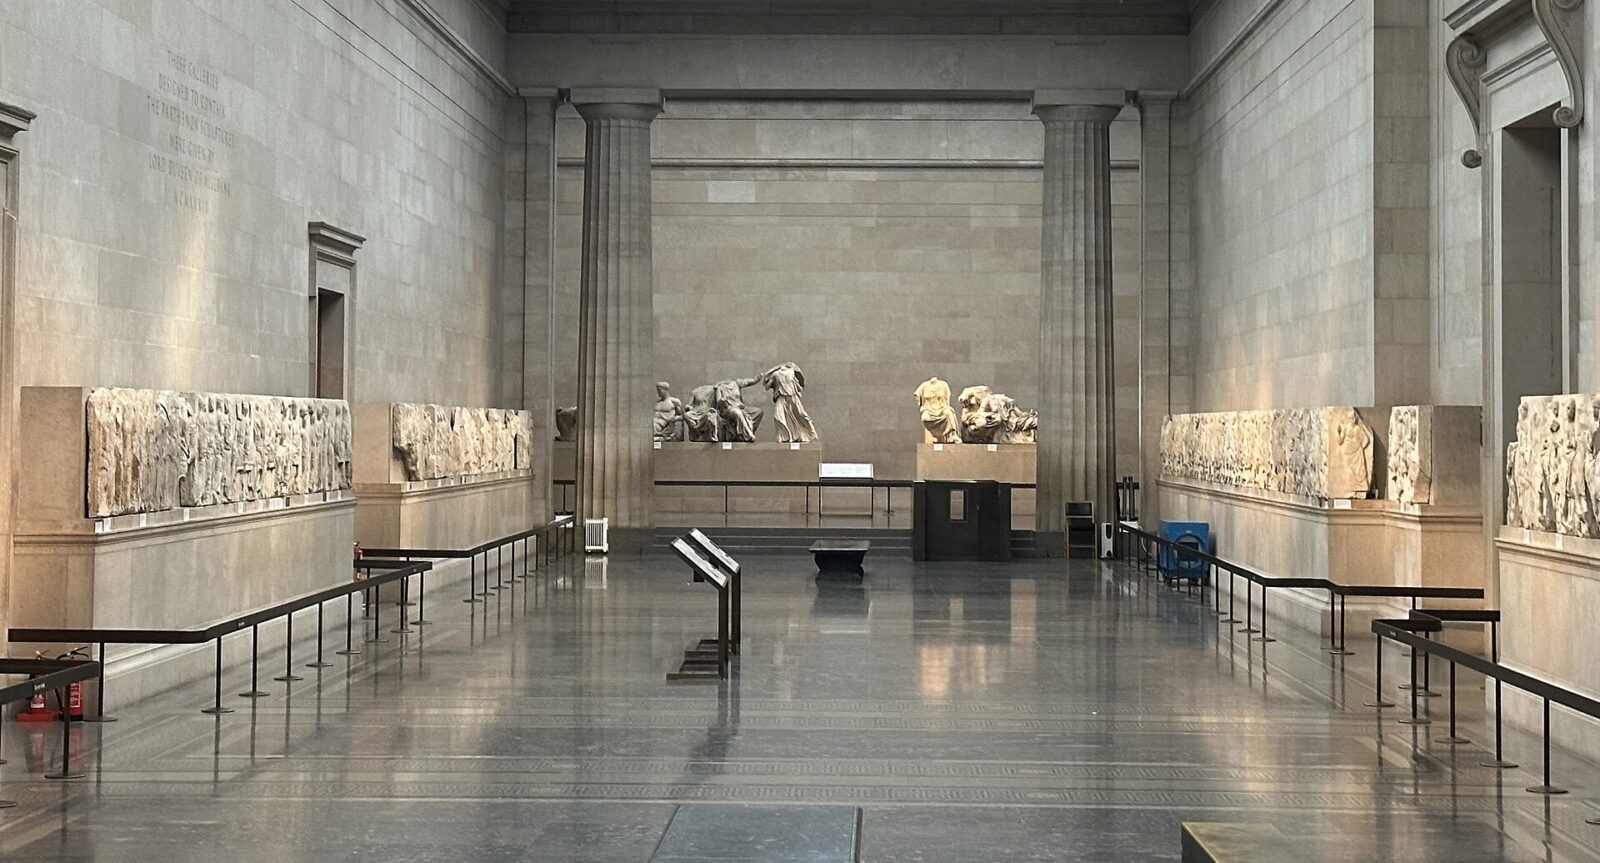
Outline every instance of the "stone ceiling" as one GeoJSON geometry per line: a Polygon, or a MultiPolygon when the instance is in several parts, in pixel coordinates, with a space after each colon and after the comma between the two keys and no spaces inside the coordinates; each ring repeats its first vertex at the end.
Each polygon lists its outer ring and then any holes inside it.
{"type": "Polygon", "coordinates": [[[1099,35],[1122,34],[1187,34],[1192,0],[508,0],[508,23],[513,32],[705,34],[1099,35]]]}

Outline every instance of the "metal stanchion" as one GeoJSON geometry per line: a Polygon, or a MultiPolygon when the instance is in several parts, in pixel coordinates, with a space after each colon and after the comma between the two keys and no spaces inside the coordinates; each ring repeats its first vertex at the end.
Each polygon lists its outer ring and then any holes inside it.
{"type": "Polygon", "coordinates": [[[1335,630],[1337,634],[1337,644],[1330,646],[1327,652],[1331,655],[1342,656],[1354,655],[1354,651],[1347,649],[1347,596],[1341,592],[1336,594],[1330,587],[1330,610],[1336,595],[1339,608],[1339,615],[1337,625],[1335,630]]]}
{"type": "Polygon", "coordinates": [[[117,721],[115,717],[105,716],[106,689],[105,684],[106,654],[106,642],[98,642],[99,669],[97,673],[96,696],[96,711],[93,717],[85,717],[83,721],[93,723],[108,723],[117,721]]]}
{"type": "Polygon", "coordinates": [[[1274,642],[1277,640],[1268,636],[1268,607],[1267,603],[1268,593],[1267,585],[1263,585],[1262,596],[1262,609],[1260,635],[1252,639],[1257,642],[1266,643],[1274,642]]]}
{"type": "Polygon", "coordinates": [[[1237,632],[1248,634],[1256,633],[1260,631],[1253,626],[1253,579],[1246,577],[1247,592],[1246,605],[1247,616],[1244,622],[1246,626],[1236,629],[1237,632]]]}
{"type": "Polygon", "coordinates": [[[214,715],[228,714],[235,711],[231,708],[224,707],[221,702],[222,682],[221,684],[223,654],[222,643],[222,636],[219,635],[216,640],[214,678],[214,702],[212,707],[201,709],[203,713],[214,715]]]}
{"type": "Polygon", "coordinates": [[[301,681],[304,678],[292,672],[293,628],[293,610],[284,616],[286,620],[285,667],[285,674],[272,678],[276,681],[283,682],[301,681]]]}
{"type": "Polygon", "coordinates": [[[1399,724],[1417,726],[1432,724],[1430,718],[1419,716],[1419,691],[1416,684],[1417,676],[1417,650],[1413,647],[1410,653],[1410,715],[1399,720],[1399,724]]]}
{"type": "Polygon", "coordinates": [[[347,656],[360,654],[364,651],[360,648],[354,647],[352,643],[353,633],[353,592],[346,594],[347,605],[346,614],[346,633],[344,649],[335,651],[335,655],[343,655],[347,656]]]}
{"type": "Polygon", "coordinates": [[[325,602],[319,602],[317,606],[317,651],[315,661],[305,664],[309,668],[319,668],[328,667],[332,664],[323,659],[324,650],[324,614],[325,602]]]}
{"type": "Polygon", "coordinates": [[[1366,707],[1380,709],[1394,707],[1393,703],[1383,700],[1383,665],[1382,661],[1383,651],[1383,637],[1380,633],[1376,639],[1375,662],[1375,691],[1374,700],[1362,703],[1366,707]]]}
{"type": "Polygon", "coordinates": [[[470,558],[469,567],[469,596],[461,601],[465,603],[474,603],[481,602],[476,591],[476,564],[477,560],[475,552],[470,558]]]}
{"type": "Polygon", "coordinates": [[[62,758],[60,772],[45,774],[45,778],[57,780],[73,780],[83,778],[85,774],[80,771],[73,771],[71,763],[71,724],[69,700],[65,689],[59,689],[55,691],[61,714],[62,748],[62,758]]]}
{"type": "Polygon", "coordinates": [[[1447,745],[1460,745],[1470,743],[1471,741],[1459,735],[1457,729],[1457,714],[1456,681],[1457,663],[1452,660],[1449,664],[1448,680],[1449,688],[1449,734],[1439,741],[1447,745]]]}
{"type": "Polygon", "coordinates": [[[422,570],[417,573],[419,584],[419,590],[417,603],[418,607],[418,618],[412,621],[412,626],[423,626],[432,623],[425,618],[426,570],[422,570]]]}
{"type": "Polygon", "coordinates": [[[253,699],[264,697],[269,693],[260,690],[258,684],[258,625],[252,625],[252,640],[251,679],[250,690],[237,694],[241,697],[253,699]]]}
{"type": "Polygon", "coordinates": [[[1542,700],[1543,706],[1543,781],[1541,785],[1528,787],[1526,790],[1533,793],[1545,795],[1558,795],[1568,793],[1566,789],[1551,785],[1551,742],[1550,722],[1551,708],[1549,698],[1545,696],[1542,700]]]}
{"type": "Polygon", "coordinates": [[[413,631],[408,623],[405,609],[409,603],[409,574],[400,578],[400,588],[401,594],[397,609],[397,626],[389,632],[400,634],[409,633],[413,631]]]}
{"type": "Polygon", "coordinates": [[[1234,606],[1234,588],[1237,577],[1237,573],[1229,569],[1229,576],[1228,605],[1227,615],[1219,620],[1219,623],[1228,624],[1242,622],[1235,617],[1234,606]]]}

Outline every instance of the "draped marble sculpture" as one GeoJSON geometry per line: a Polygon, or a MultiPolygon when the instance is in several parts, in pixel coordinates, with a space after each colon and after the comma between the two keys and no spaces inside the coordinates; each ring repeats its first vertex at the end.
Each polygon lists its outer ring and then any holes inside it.
{"type": "Polygon", "coordinates": [[[351,485],[351,426],[348,404],[335,400],[100,387],[90,392],[85,408],[88,441],[86,510],[91,518],[233,503],[348,489],[351,485]]]}
{"type": "Polygon", "coordinates": [[[1162,473],[1167,477],[1197,479],[1222,485],[1246,487],[1319,499],[1363,499],[1371,495],[1374,457],[1374,435],[1354,407],[1329,407],[1171,415],[1165,419],[1161,433],[1162,473]]]}
{"type": "Polygon", "coordinates": [[[763,409],[745,404],[741,390],[761,382],[761,377],[720,380],[714,384],[699,386],[691,391],[690,405],[683,410],[688,441],[705,442],[753,442],[764,413],[763,409]]]}
{"type": "Polygon", "coordinates": [[[530,469],[532,465],[533,420],[530,412],[504,409],[455,407],[427,404],[398,403],[394,405],[391,416],[391,444],[400,456],[408,481],[420,481],[498,473],[530,469]]]}
{"type": "Polygon", "coordinates": [[[1037,411],[1024,411],[1018,407],[1013,399],[1006,395],[992,392],[988,386],[973,386],[962,390],[958,400],[962,407],[960,435],[964,443],[984,443],[1035,444],[1038,421],[1037,411]]]}
{"type": "Polygon", "coordinates": [[[925,442],[946,444],[962,442],[956,415],[950,404],[951,391],[949,385],[939,377],[932,377],[919,385],[914,392],[919,408],[920,419],[925,430],[925,442]]]}
{"type": "Polygon", "coordinates": [[[766,371],[761,377],[762,384],[768,389],[774,404],[773,414],[779,443],[812,442],[820,437],[800,398],[805,385],[805,379],[802,370],[792,362],[784,362],[766,371]]]}
{"type": "Polygon", "coordinates": [[[1506,447],[1506,525],[1585,538],[1600,538],[1600,521],[1596,514],[1600,504],[1600,440],[1600,394],[1523,397],[1519,403],[1515,437],[1506,447]]]}

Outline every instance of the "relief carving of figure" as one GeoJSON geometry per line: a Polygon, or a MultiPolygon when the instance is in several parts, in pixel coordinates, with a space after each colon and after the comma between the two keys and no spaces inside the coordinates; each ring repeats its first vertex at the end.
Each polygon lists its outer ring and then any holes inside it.
{"type": "Polygon", "coordinates": [[[555,414],[555,423],[556,433],[555,440],[567,442],[576,440],[578,416],[578,410],[577,406],[557,408],[555,414]]]}

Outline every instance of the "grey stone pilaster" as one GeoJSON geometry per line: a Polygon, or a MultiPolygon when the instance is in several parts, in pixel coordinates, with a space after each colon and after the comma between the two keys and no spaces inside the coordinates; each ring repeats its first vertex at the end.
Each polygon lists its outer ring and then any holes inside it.
{"type": "Polygon", "coordinates": [[[653,318],[650,126],[662,109],[659,91],[594,91],[573,93],[572,100],[585,122],[586,135],[579,344],[578,511],[583,518],[609,518],[612,527],[625,531],[648,528],[653,524],[653,461],[651,426],[653,403],[653,318]]]}
{"type": "Polygon", "coordinates": [[[1034,112],[1045,125],[1042,268],[1040,316],[1040,418],[1036,528],[1046,552],[1059,548],[1065,502],[1093,501],[1098,522],[1113,517],[1114,433],[1111,405],[1112,340],[1111,323],[1111,224],[1109,126],[1121,110],[1121,94],[1093,94],[1068,100],[1035,97],[1034,112]]]}
{"type": "Polygon", "coordinates": [[[1171,413],[1172,337],[1171,283],[1173,274],[1171,177],[1173,93],[1140,93],[1139,101],[1141,128],[1140,181],[1141,208],[1140,373],[1140,513],[1148,525],[1160,518],[1157,483],[1160,473],[1160,430],[1165,416],[1171,413]]]}
{"type": "Polygon", "coordinates": [[[556,164],[556,113],[559,103],[555,88],[520,90],[523,101],[524,160],[521,193],[523,287],[521,365],[521,406],[533,414],[535,445],[533,467],[542,501],[535,501],[535,512],[549,519],[553,514],[553,501],[558,498],[553,489],[552,441],[554,437],[554,370],[559,366],[553,355],[553,307],[555,292],[556,164]]]}

